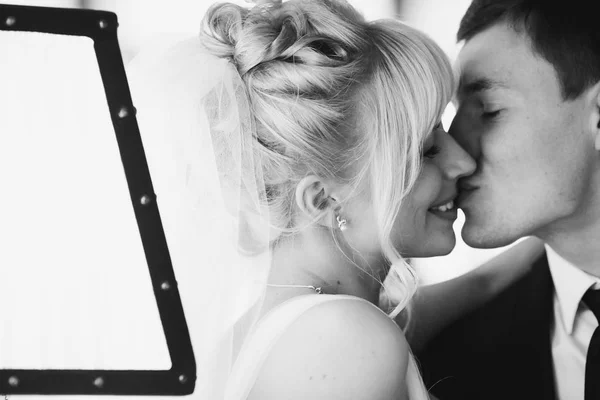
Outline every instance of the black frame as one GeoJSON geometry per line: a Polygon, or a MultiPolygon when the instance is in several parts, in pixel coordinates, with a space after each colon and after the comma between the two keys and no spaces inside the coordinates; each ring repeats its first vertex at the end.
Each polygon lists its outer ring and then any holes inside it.
{"type": "Polygon", "coordinates": [[[193,393],[196,379],[196,365],[189,332],[172,265],[136,118],[117,37],[118,20],[116,14],[104,11],[7,5],[0,4],[0,30],[34,32],[90,37],[94,42],[94,47],[127,182],[150,274],[154,292],[172,364],[171,370],[44,370],[0,369],[0,394],[40,394],[44,395],[63,394],[108,395],[185,395],[193,393]]]}

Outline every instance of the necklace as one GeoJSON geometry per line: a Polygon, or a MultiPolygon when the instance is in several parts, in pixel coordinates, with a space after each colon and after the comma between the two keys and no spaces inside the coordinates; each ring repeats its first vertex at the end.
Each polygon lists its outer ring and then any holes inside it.
{"type": "Polygon", "coordinates": [[[275,284],[267,284],[268,287],[278,287],[297,288],[308,288],[313,290],[318,294],[322,294],[323,292],[321,287],[317,287],[310,285],[295,285],[275,284]]]}

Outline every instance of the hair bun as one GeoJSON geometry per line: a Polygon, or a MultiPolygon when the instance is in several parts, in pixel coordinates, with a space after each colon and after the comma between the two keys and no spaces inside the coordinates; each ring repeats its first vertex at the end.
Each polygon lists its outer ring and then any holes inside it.
{"type": "Polygon", "coordinates": [[[205,46],[214,54],[219,57],[233,58],[238,40],[243,27],[243,22],[249,11],[235,4],[227,3],[214,4],[209,8],[203,21],[202,34],[205,46]]]}
{"type": "Polygon", "coordinates": [[[342,11],[334,8],[327,0],[320,2],[292,2],[268,8],[254,7],[247,16],[244,22],[243,33],[236,44],[235,59],[242,76],[260,65],[276,61],[313,66],[336,66],[349,61],[351,53],[358,53],[357,43],[364,47],[364,42],[359,32],[362,29],[359,22],[350,19],[346,22],[342,11]]]}

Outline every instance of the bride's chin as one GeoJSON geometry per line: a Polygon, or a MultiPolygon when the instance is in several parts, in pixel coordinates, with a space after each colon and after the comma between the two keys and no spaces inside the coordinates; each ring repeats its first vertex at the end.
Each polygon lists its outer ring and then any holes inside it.
{"type": "Polygon", "coordinates": [[[406,252],[404,257],[411,258],[423,258],[443,256],[447,255],[452,252],[456,244],[456,237],[454,233],[445,233],[439,232],[438,234],[429,236],[427,239],[422,241],[423,245],[421,248],[406,252]]]}
{"type": "Polygon", "coordinates": [[[431,256],[442,256],[447,255],[452,252],[456,244],[456,237],[453,231],[452,233],[446,235],[442,238],[439,239],[438,243],[435,243],[431,246],[436,250],[436,254],[431,256]]]}

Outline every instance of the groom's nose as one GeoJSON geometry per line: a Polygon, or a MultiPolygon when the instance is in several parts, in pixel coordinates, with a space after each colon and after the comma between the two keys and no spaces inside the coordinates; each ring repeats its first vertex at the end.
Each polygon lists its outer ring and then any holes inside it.
{"type": "Polygon", "coordinates": [[[448,132],[454,139],[473,159],[478,160],[480,155],[480,136],[474,127],[464,115],[459,108],[455,117],[453,120],[448,132]]]}

